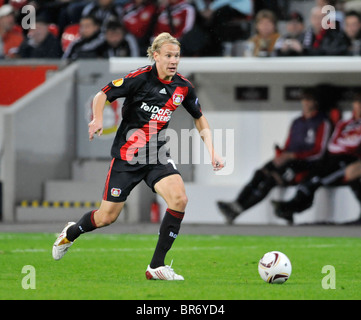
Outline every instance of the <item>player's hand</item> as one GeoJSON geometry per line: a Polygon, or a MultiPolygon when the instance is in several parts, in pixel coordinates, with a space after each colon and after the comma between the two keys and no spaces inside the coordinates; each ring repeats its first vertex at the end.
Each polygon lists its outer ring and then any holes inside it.
{"type": "Polygon", "coordinates": [[[221,170],[224,166],[224,162],[223,160],[218,154],[214,153],[212,159],[212,161],[213,171],[217,171],[221,170]]]}
{"type": "Polygon", "coordinates": [[[102,121],[98,121],[95,119],[94,119],[88,124],[89,130],[88,129],[89,135],[89,140],[92,141],[94,137],[95,134],[99,135],[98,136],[102,135],[103,131],[103,128],[102,121]]]}
{"type": "Polygon", "coordinates": [[[294,153],[288,152],[282,152],[280,155],[276,156],[273,160],[273,164],[277,167],[279,167],[283,165],[289,161],[295,159],[295,157],[294,153]]]}

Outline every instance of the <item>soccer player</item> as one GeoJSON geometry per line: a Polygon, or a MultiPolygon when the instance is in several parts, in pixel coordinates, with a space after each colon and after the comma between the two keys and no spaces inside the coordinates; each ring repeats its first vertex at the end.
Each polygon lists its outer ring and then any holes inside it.
{"type": "Polygon", "coordinates": [[[210,154],[213,170],[217,171],[223,168],[223,160],[214,150],[211,133],[208,122],[202,113],[200,105],[193,86],[186,78],[177,72],[180,56],[180,42],[168,33],[162,33],[154,39],[152,44],[148,49],[148,57],[155,63],[130,73],[123,78],[111,82],[98,92],[93,101],[93,119],[89,124],[89,139],[93,141],[94,135],[101,136],[103,125],[103,111],[106,100],[111,102],[120,97],[126,97],[122,110],[123,118],[115,137],[111,151],[112,159],[106,180],[102,201],[99,209],[86,213],[77,223],[69,222],[55,242],[53,248],[53,258],[57,260],[61,259],[76,239],[82,234],[111,224],[117,219],[131,190],[140,182],[144,180],[150,188],[164,198],[168,206],[159,229],[159,238],[151,261],[146,271],[146,279],[173,280],[185,280],[182,276],[175,273],[171,266],[165,265],[165,257],[178,234],[187,204],[187,198],[183,181],[172,160],[164,147],[166,142],[164,134],[173,112],[182,104],[194,119],[195,125],[201,136],[210,154]]]}
{"type": "Polygon", "coordinates": [[[301,116],[295,119],[292,123],[284,149],[276,148],[276,154],[274,158],[256,171],[251,179],[243,188],[236,199],[230,202],[222,201],[217,202],[218,207],[226,219],[227,223],[231,224],[241,213],[257,204],[266,197],[273,187],[277,185],[291,185],[297,182],[299,176],[305,174],[311,169],[315,162],[319,161],[324,155],[330,133],[330,124],[323,113],[319,111],[318,101],[316,92],[312,89],[305,89],[302,95],[301,102],[303,111],[301,116]]]}

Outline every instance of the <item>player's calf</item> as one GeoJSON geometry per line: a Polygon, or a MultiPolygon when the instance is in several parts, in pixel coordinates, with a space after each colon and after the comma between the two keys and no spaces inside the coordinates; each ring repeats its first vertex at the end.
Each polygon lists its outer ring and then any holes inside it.
{"type": "Polygon", "coordinates": [[[97,228],[97,226],[95,222],[94,217],[96,210],[87,213],[83,215],[83,217],[75,224],[70,227],[67,231],[67,239],[72,242],[76,239],[83,233],[92,231],[97,228]]]}

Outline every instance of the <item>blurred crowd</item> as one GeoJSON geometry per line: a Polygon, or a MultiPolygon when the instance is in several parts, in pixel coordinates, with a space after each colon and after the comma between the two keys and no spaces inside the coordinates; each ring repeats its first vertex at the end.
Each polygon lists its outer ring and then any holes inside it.
{"type": "Polygon", "coordinates": [[[237,0],[56,0],[51,1],[41,0],[0,0],[0,58],[6,59],[23,58],[60,58],[74,60],[81,58],[135,57],[145,56],[148,45],[156,35],[162,32],[168,32],[179,39],[182,45],[182,55],[191,57],[210,56],[282,56],[361,55],[361,1],[333,0],[315,0],[312,9],[305,18],[300,12],[289,11],[289,1],[237,0]],[[23,25],[24,20],[31,21],[31,13],[25,8],[28,4],[35,8],[35,28],[28,28],[23,25]],[[327,5],[334,6],[336,19],[329,19],[328,13],[321,9],[327,5]],[[325,20],[328,27],[324,28],[325,20]]]}

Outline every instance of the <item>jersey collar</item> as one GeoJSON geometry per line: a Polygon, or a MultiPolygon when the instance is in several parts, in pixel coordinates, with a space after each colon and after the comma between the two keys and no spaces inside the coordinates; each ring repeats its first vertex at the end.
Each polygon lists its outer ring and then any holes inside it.
{"type": "Polygon", "coordinates": [[[154,63],[152,67],[152,69],[153,73],[158,80],[162,83],[165,84],[169,84],[173,82],[173,79],[169,81],[164,80],[158,77],[157,68],[156,69],[156,64],[154,63]]]}

